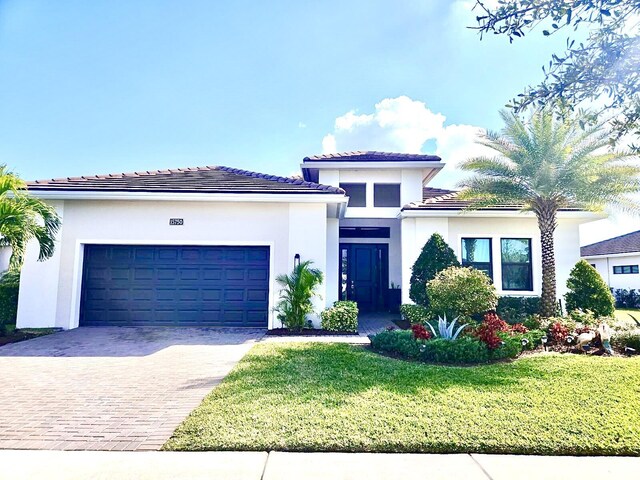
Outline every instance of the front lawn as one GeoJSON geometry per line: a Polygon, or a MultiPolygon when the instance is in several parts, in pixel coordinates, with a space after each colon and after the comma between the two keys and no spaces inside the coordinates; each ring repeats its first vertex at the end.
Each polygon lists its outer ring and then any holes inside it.
{"type": "Polygon", "coordinates": [[[631,315],[640,321],[640,309],[615,309],[615,319],[620,320],[627,321],[632,320],[631,315]]]}
{"type": "Polygon", "coordinates": [[[254,450],[408,452],[469,452],[612,455],[640,455],[640,358],[607,358],[565,354],[544,354],[522,358],[513,362],[471,367],[449,367],[420,364],[383,357],[359,347],[342,344],[301,343],[291,344],[261,343],[253,348],[234,370],[179,427],[164,448],[168,450],[254,450]]]}

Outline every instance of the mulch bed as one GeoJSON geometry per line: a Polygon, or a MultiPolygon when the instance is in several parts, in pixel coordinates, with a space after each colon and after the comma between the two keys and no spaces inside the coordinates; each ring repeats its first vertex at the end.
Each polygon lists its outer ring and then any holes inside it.
{"type": "Polygon", "coordinates": [[[358,333],[350,332],[339,332],[331,331],[320,329],[304,329],[300,331],[294,331],[287,329],[283,328],[274,329],[268,330],[266,335],[271,336],[358,336],[358,333]]]}
{"type": "Polygon", "coordinates": [[[61,329],[40,329],[36,330],[25,329],[21,330],[15,330],[9,334],[0,336],[0,346],[8,344],[27,340],[50,334],[60,330],[61,329]]]}

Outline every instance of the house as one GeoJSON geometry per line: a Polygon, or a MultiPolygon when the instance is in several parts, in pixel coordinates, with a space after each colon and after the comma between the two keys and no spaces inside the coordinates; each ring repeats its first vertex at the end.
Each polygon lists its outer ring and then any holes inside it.
{"type": "MultiPolygon", "coordinates": [[[[409,302],[408,289],[412,266],[426,240],[435,232],[442,234],[465,265],[472,265],[489,273],[501,295],[539,295],[541,290],[541,257],[537,221],[531,213],[520,213],[515,205],[501,205],[470,212],[454,191],[428,187],[444,165],[438,156],[373,152],[351,152],[307,157],[301,162],[302,178],[285,178],[219,166],[129,173],[29,182],[29,192],[53,204],[64,221],[55,254],[48,262],[36,262],[37,248],[29,248],[21,279],[18,318],[18,327],[117,325],[186,325],[279,328],[273,309],[279,295],[275,276],[289,272],[298,259],[310,260],[326,274],[315,305],[319,310],[339,299],[357,300],[361,311],[385,311],[401,289],[402,302],[409,302]]],[[[568,272],[579,258],[579,224],[602,217],[573,208],[559,212],[556,245],[559,294],[563,294],[568,272]]]]}
{"type": "Polygon", "coordinates": [[[640,289],[640,230],[581,247],[581,256],[591,264],[600,274],[611,289],[640,289]]]}

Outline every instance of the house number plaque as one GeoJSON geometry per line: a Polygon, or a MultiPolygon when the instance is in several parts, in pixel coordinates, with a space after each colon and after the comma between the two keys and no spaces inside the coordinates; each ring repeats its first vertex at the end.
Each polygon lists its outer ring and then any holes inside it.
{"type": "Polygon", "coordinates": [[[169,225],[172,226],[183,226],[184,224],[184,219],[182,218],[170,218],[169,221],[169,225]]]}

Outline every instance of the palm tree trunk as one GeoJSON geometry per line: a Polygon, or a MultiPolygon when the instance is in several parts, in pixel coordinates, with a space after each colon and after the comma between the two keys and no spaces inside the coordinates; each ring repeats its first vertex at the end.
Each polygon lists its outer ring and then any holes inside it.
{"type": "Polygon", "coordinates": [[[541,239],[542,261],[542,287],[540,311],[540,315],[544,318],[554,317],[557,313],[557,304],[556,271],[554,245],[554,233],[557,226],[557,207],[554,205],[545,205],[536,210],[541,239]]]}

